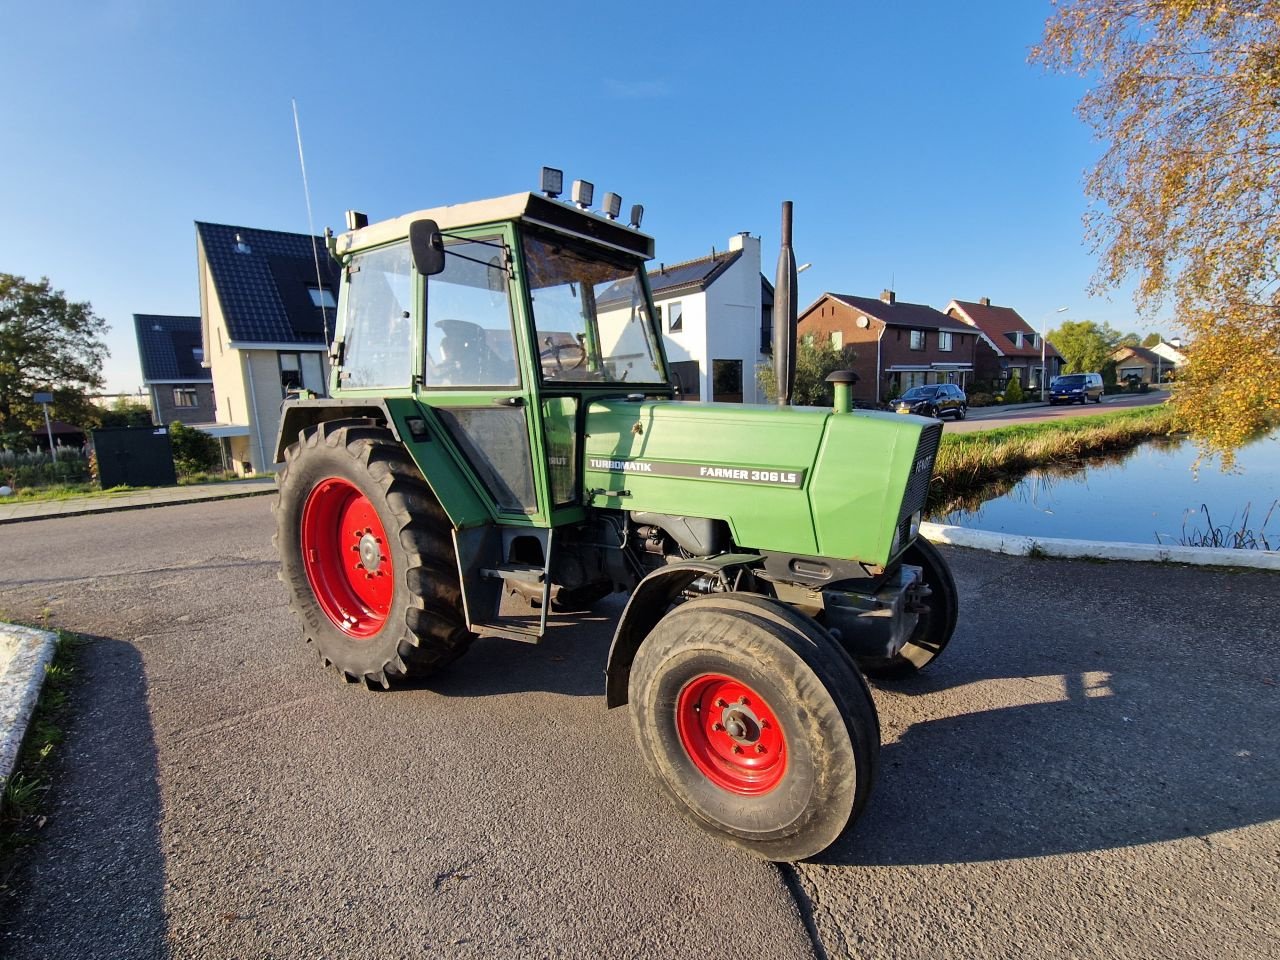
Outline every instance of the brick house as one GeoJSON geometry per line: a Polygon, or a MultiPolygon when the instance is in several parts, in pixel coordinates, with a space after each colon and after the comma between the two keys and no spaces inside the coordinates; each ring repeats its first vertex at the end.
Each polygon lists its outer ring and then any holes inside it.
{"type": "Polygon", "coordinates": [[[135,331],[144,383],[149,394],[153,423],[165,426],[177,420],[187,425],[213,421],[215,405],[212,373],[203,364],[204,356],[199,317],[134,314],[135,331]]]}
{"type": "MultiPolygon", "coordinates": [[[[977,330],[979,335],[974,354],[975,379],[988,382],[998,388],[1016,375],[1025,389],[1041,389],[1041,336],[1011,307],[992,305],[990,299],[985,297],[976,302],[952,300],[946,310],[948,316],[977,330]]],[[[1050,379],[1060,373],[1063,361],[1050,342],[1044,344],[1045,364],[1048,368],[1050,379]]]]}
{"type": "Polygon", "coordinates": [[[1116,363],[1116,376],[1118,381],[1122,383],[1128,378],[1135,377],[1141,382],[1150,383],[1160,383],[1171,379],[1177,368],[1186,363],[1186,357],[1181,351],[1163,342],[1151,348],[1139,346],[1121,346],[1114,351],[1109,358],[1116,363]],[[1162,345],[1166,350],[1158,350],[1162,345]]]}
{"type": "Polygon", "coordinates": [[[827,341],[836,348],[854,347],[857,356],[851,367],[860,379],[853,389],[853,398],[878,404],[917,385],[933,383],[953,383],[965,388],[972,381],[974,347],[979,335],[970,327],[929,306],[897,301],[895,291],[885,290],[878,299],[826,292],[800,314],[797,328],[801,338],[810,336],[827,341]]]}

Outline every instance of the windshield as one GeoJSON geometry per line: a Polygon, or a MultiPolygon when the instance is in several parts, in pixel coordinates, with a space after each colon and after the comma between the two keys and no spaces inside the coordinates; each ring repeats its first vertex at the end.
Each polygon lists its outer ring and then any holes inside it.
{"type": "Polygon", "coordinates": [[[1082,386],[1084,383],[1084,376],[1074,375],[1076,376],[1061,376],[1054,381],[1054,386],[1069,387],[1082,386]]]}
{"type": "Polygon", "coordinates": [[[665,383],[665,378],[640,274],[641,265],[621,257],[615,262],[602,252],[554,235],[526,230],[522,239],[543,380],[558,382],[598,382],[665,383]]]}
{"type": "Polygon", "coordinates": [[[904,400],[931,399],[938,393],[938,386],[921,386],[912,388],[903,395],[904,400]]]}

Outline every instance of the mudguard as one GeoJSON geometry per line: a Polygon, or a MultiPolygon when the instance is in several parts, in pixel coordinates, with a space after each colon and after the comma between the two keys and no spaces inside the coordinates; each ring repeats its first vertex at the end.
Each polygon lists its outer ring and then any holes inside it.
{"type": "Polygon", "coordinates": [[[701,577],[722,575],[761,564],[762,557],[754,554],[724,554],[715,557],[683,560],[661,568],[647,575],[635,588],[623,613],[610,648],[606,668],[606,707],[613,708],[628,703],[628,686],[630,671],[637,651],[645,639],[666,613],[671,605],[690,584],[701,577]]]}

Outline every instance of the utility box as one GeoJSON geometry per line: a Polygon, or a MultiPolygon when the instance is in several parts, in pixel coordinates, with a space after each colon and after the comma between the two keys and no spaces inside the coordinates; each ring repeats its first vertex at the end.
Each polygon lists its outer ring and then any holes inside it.
{"type": "Polygon", "coordinates": [[[100,486],[105,489],[117,486],[130,486],[134,487],[175,485],[177,480],[168,428],[162,427],[130,427],[98,429],[91,432],[97,461],[100,486]]]}

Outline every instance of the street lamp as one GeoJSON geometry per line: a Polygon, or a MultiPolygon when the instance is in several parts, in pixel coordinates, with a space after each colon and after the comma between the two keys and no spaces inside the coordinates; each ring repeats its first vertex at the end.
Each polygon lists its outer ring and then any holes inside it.
{"type": "MultiPolygon", "coordinates": [[[[1042,318],[1041,341],[1041,354],[1040,397],[1042,404],[1046,399],[1046,382],[1047,378],[1046,347],[1047,322],[1050,315],[1047,314],[1042,318]]],[[[1068,310],[1069,306],[1063,306],[1055,309],[1054,314],[1062,314],[1068,310]]]]}

